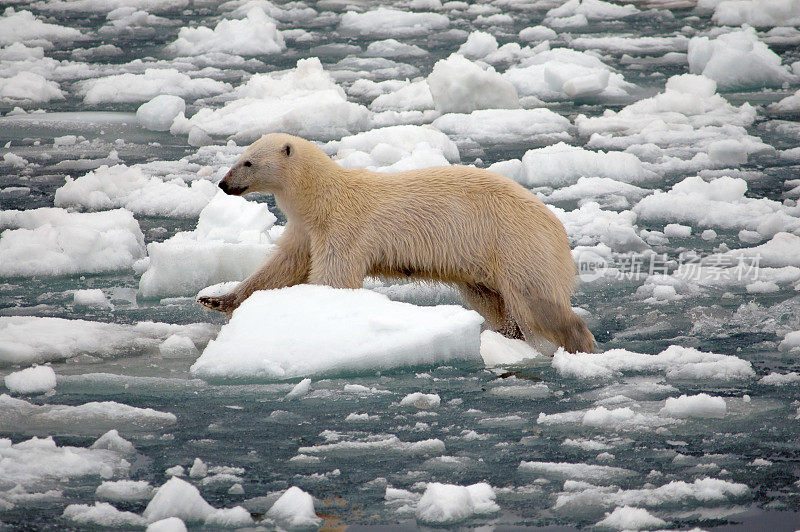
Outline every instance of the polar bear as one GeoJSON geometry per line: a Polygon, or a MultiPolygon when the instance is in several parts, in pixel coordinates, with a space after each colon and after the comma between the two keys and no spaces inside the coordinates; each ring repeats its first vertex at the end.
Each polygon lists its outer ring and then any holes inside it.
{"type": "Polygon", "coordinates": [[[530,344],[538,334],[571,352],[593,352],[594,338],[582,319],[571,310],[570,298],[577,275],[565,229],[555,215],[532,193],[504,176],[482,169],[463,166],[438,167],[392,173],[342,168],[311,141],[285,134],[268,134],[249,146],[219,184],[224,192],[238,196],[252,192],[270,193],[287,218],[286,229],[263,266],[229,294],[218,297],[201,297],[199,301],[208,308],[230,313],[256,290],[277,288],[303,283],[323,284],[341,288],[360,288],[366,276],[437,281],[456,285],[466,303],[484,317],[491,328],[511,338],[526,339],[530,344]]]}

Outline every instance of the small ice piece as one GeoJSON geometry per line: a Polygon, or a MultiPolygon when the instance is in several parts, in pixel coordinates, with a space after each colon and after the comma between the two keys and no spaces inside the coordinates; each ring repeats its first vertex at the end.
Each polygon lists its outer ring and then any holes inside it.
{"type": "Polygon", "coordinates": [[[184,522],[179,517],[170,517],[152,523],[148,525],[145,532],[187,532],[187,528],[184,522]]]}
{"type": "Polygon", "coordinates": [[[93,449],[107,449],[123,455],[128,455],[136,453],[135,448],[132,443],[120,436],[118,430],[114,429],[111,429],[95,441],[90,448],[93,449]]]}
{"type": "Polygon", "coordinates": [[[437,118],[431,125],[452,136],[468,138],[480,143],[500,144],[520,141],[530,142],[534,139],[540,138],[545,141],[553,139],[562,140],[572,138],[568,132],[571,126],[568,119],[548,109],[539,108],[535,109],[487,109],[475,110],[468,114],[450,113],[437,118]]]}
{"type": "Polygon", "coordinates": [[[77,29],[44,22],[26,10],[16,11],[12,8],[7,8],[0,19],[0,46],[12,45],[16,43],[34,44],[40,46],[45,45],[49,48],[53,47],[53,42],[69,43],[83,37],[82,33],[77,29]]]}
{"type": "Polygon", "coordinates": [[[169,476],[183,476],[186,474],[185,469],[184,467],[180,465],[176,465],[165,470],[165,474],[169,476]]]}
{"type": "Polygon", "coordinates": [[[105,502],[95,502],[95,505],[74,504],[68,505],[63,512],[63,517],[79,524],[88,525],[93,525],[106,528],[126,528],[130,527],[137,528],[147,524],[144,518],[131,512],[121,511],[110,504],[105,502]]]}
{"type": "Polygon", "coordinates": [[[793,94],[779,101],[769,105],[767,109],[774,113],[782,113],[786,114],[793,113],[800,113],[800,89],[793,94]]]}
{"type": "Polygon", "coordinates": [[[112,308],[112,305],[101,289],[84,289],[82,290],[75,290],[73,293],[73,304],[77,306],[103,308],[112,308]]]}
{"type": "Polygon", "coordinates": [[[156,131],[168,131],[173,123],[174,118],[180,114],[185,112],[186,105],[184,99],[178,96],[162,94],[141,105],[136,112],[136,116],[139,124],[148,129],[156,131]]]}
{"type": "Polygon", "coordinates": [[[667,398],[665,406],[660,410],[660,415],[669,417],[680,418],[720,418],[724,417],[727,411],[727,406],[724,398],[720,397],[713,397],[705,393],[690,396],[684,394],[677,398],[667,398]]]}
{"type": "Polygon", "coordinates": [[[199,458],[195,458],[192,467],[190,468],[189,475],[192,478],[200,478],[205,477],[208,473],[208,468],[206,464],[199,458]]]}
{"type": "Polygon", "coordinates": [[[689,71],[694,74],[701,74],[716,81],[721,89],[748,89],[779,86],[795,78],[787,67],[782,65],[780,56],[770,50],[766,44],[760,41],[753,27],[746,27],[740,30],[722,34],[714,39],[707,37],[694,37],[689,41],[688,52],[689,71]]]}
{"type": "Polygon", "coordinates": [[[306,395],[309,393],[311,382],[312,382],[310,378],[305,378],[295,385],[290,391],[284,398],[285,400],[298,398],[306,395]]]}
{"type": "Polygon", "coordinates": [[[149,500],[154,495],[154,488],[146,481],[142,480],[138,481],[130,480],[120,480],[116,481],[104,481],[96,488],[95,493],[96,497],[112,501],[136,501],[149,500]]]}
{"type": "Polygon", "coordinates": [[[519,38],[523,41],[539,41],[552,40],[557,37],[557,33],[553,30],[545,26],[537,25],[538,26],[527,27],[519,32],[519,38]]]}
{"type": "Polygon", "coordinates": [[[800,26],[800,6],[795,0],[729,0],[723,1],[713,0],[714,12],[712,19],[716,24],[726,26],[742,26],[746,24],[757,28],[776,27],[795,27],[800,26]]]}
{"type": "Polygon", "coordinates": [[[126,73],[86,80],[78,83],[77,92],[84,98],[84,103],[91,106],[108,103],[135,103],[146,102],[161,94],[168,94],[193,99],[215,95],[233,90],[230,84],[205,77],[191,77],[173,68],[160,69],[154,68],[147,68],[142,74],[126,73]]]}
{"type": "Polygon", "coordinates": [[[12,392],[18,394],[38,394],[48,392],[56,387],[56,375],[53,369],[49,366],[35,366],[11,373],[4,377],[5,386],[12,392]]]}
{"type": "Polygon", "coordinates": [[[716,239],[717,235],[716,231],[712,229],[706,229],[701,233],[701,237],[703,240],[710,241],[716,239]]]}
{"type": "Polygon", "coordinates": [[[458,523],[476,515],[488,515],[501,510],[495,502],[496,495],[493,488],[488,483],[481,483],[465,486],[435,483],[427,484],[426,491],[418,502],[415,514],[417,519],[420,523],[439,526],[452,525],[458,523]]]}
{"type": "Polygon", "coordinates": [[[672,238],[688,238],[692,233],[692,228],[689,226],[679,224],[669,223],[664,228],[664,233],[667,237],[672,238]]]}
{"type": "Polygon", "coordinates": [[[73,213],[60,208],[39,208],[24,211],[10,210],[0,211],[0,277],[43,275],[69,275],[81,273],[96,273],[126,270],[131,268],[134,262],[145,255],[144,238],[138,223],[130,211],[119,209],[95,213],[73,213]]]}
{"type": "Polygon", "coordinates": [[[514,339],[510,339],[499,333],[494,331],[486,330],[481,333],[481,338],[480,353],[485,365],[490,367],[495,366],[523,364],[522,363],[536,359],[543,359],[544,355],[525,341],[514,339]]]}
{"type": "Polygon", "coordinates": [[[383,37],[409,37],[427,35],[431,33],[446,29],[449,25],[449,20],[446,15],[428,12],[410,12],[382,7],[361,13],[349,11],[340,18],[339,32],[362,36],[383,37]]]}
{"type": "Polygon", "coordinates": [[[431,410],[439,407],[441,400],[439,394],[425,394],[421,392],[415,392],[405,396],[400,402],[400,406],[410,406],[422,410],[431,410]]]}
{"type": "Polygon", "coordinates": [[[104,165],[76,179],[67,176],[65,184],[56,190],[54,202],[57,207],[78,207],[98,211],[122,206],[133,213],[152,216],[186,218],[197,216],[219,190],[215,184],[205,179],[199,179],[188,184],[179,178],[166,181],[154,176],[147,176],[138,165],[129,167],[123,164],[117,164],[111,167],[104,165]]]}
{"type": "Polygon", "coordinates": [[[755,281],[746,285],[746,292],[753,294],[761,294],[774,293],[780,291],[780,288],[778,284],[772,281],[755,281]]]}
{"type": "Polygon", "coordinates": [[[192,375],[206,379],[261,380],[288,379],[340,372],[373,371],[404,366],[430,365],[459,360],[479,361],[479,329],[483,319],[476,313],[454,305],[423,307],[391,301],[385,296],[365,289],[349,290],[313,285],[299,285],[281,289],[255,292],[235,310],[230,321],[190,369],[192,375]],[[314,335],[307,335],[308,330],[316,331],[314,335]]]}
{"type": "Polygon", "coordinates": [[[41,75],[34,72],[30,72],[22,71],[10,77],[0,78],[0,99],[9,102],[21,102],[44,103],[54,100],[64,100],[65,94],[60,88],[58,83],[47,79],[41,75]]]}
{"type": "Polygon", "coordinates": [[[800,331],[793,331],[785,334],[784,338],[780,343],[778,347],[779,351],[785,353],[792,353],[796,351],[800,351],[800,331]]]}
{"type": "Polygon", "coordinates": [[[278,500],[271,506],[266,515],[278,522],[280,526],[288,530],[317,530],[322,524],[323,520],[316,515],[314,508],[314,504],[313,497],[296,486],[294,486],[285,491],[278,500]]]}
{"type": "Polygon", "coordinates": [[[484,58],[491,53],[497,51],[498,47],[498,43],[494,36],[488,33],[480,31],[473,31],[468,37],[466,42],[460,46],[457,53],[467,58],[472,60],[484,58]]]}
{"type": "Polygon", "coordinates": [[[166,358],[196,358],[199,353],[193,341],[184,335],[174,334],[170,336],[159,345],[159,351],[162,356],[166,358]]]}
{"type": "Polygon", "coordinates": [[[257,5],[248,10],[245,18],[238,20],[221,19],[213,29],[203,26],[194,28],[186,26],[181,28],[177,40],[167,46],[168,50],[178,55],[194,56],[213,52],[252,56],[258,56],[276,54],[286,49],[283,37],[277,28],[276,21],[266,14],[262,8],[257,5]]]}
{"type": "Polygon", "coordinates": [[[478,109],[519,108],[519,101],[516,89],[490,66],[485,69],[460,55],[454,53],[446,59],[439,60],[434,66],[427,80],[437,110],[442,113],[468,113],[478,109]]]}
{"type": "Polygon", "coordinates": [[[796,372],[790,372],[785,374],[781,374],[776,372],[771,372],[771,373],[761,378],[758,382],[759,384],[775,386],[783,386],[800,382],[800,374],[796,372]]]}
{"type": "Polygon", "coordinates": [[[602,520],[595,524],[595,528],[606,530],[645,530],[658,529],[667,525],[667,522],[657,517],[650,514],[646,509],[626,506],[616,508],[602,520]]]}
{"type": "Polygon", "coordinates": [[[611,484],[622,479],[633,477],[637,473],[628,469],[611,466],[580,463],[529,461],[522,461],[517,469],[521,472],[530,473],[559,481],[570,480],[581,480],[593,483],[611,484]]]}
{"type": "Polygon", "coordinates": [[[240,483],[234,483],[228,490],[228,494],[235,495],[242,495],[246,492],[245,491],[243,487],[240,483]]]}
{"type": "Polygon", "coordinates": [[[177,517],[186,522],[205,522],[210,525],[223,526],[246,526],[253,523],[249,513],[242,507],[218,510],[205,501],[196,487],[177,477],[173,477],[160,487],[145,509],[143,515],[147,522],[152,523],[170,517],[177,517]]]}
{"type": "Polygon", "coordinates": [[[578,15],[582,15],[591,20],[614,20],[626,17],[640,12],[641,11],[631,4],[621,5],[600,0],[568,0],[559,6],[551,9],[546,14],[546,18],[560,18],[578,15]]]}

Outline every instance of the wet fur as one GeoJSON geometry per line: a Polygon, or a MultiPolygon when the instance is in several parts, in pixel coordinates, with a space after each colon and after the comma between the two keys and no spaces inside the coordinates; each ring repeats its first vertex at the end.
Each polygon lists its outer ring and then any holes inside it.
{"type": "Polygon", "coordinates": [[[301,138],[273,133],[263,137],[248,148],[219,185],[228,193],[271,192],[288,220],[284,234],[263,266],[229,294],[218,298],[200,298],[207,307],[229,313],[256,290],[276,288],[302,283],[324,284],[344,288],[360,288],[366,276],[431,280],[457,285],[466,303],[484,316],[491,328],[513,338],[532,338],[536,333],[572,352],[594,350],[594,339],[583,321],[571,309],[570,298],[575,278],[575,268],[564,227],[551,211],[529,191],[511,180],[483,169],[460,166],[429,168],[391,174],[341,168],[315,145],[301,138]]]}

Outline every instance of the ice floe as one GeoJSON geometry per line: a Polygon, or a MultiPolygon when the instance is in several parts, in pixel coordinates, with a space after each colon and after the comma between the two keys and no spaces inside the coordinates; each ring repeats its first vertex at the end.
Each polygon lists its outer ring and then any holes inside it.
{"type": "Polygon", "coordinates": [[[460,360],[472,361],[479,360],[480,326],[483,320],[477,313],[455,306],[419,307],[390,300],[385,296],[366,290],[339,290],[322,286],[300,285],[283,289],[256,292],[234,311],[231,321],[223,327],[216,339],[210,343],[191,369],[193,375],[212,380],[265,380],[284,379],[334,373],[374,371],[402,366],[431,365],[460,360]],[[298,341],[299,330],[316,330],[316,335],[306,336],[303,342],[298,341]]]}

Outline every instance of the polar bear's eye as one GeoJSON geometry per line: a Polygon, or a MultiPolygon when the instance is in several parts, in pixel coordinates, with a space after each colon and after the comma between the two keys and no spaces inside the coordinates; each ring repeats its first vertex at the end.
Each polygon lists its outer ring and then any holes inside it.
{"type": "Polygon", "coordinates": [[[252,163],[250,161],[246,161],[242,164],[246,167],[248,167],[252,166],[252,163]]]}
{"type": "Polygon", "coordinates": [[[288,144],[284,146],[282,151],[287,157],[291,155],[292,149],[290,144],[288,144]]]}

